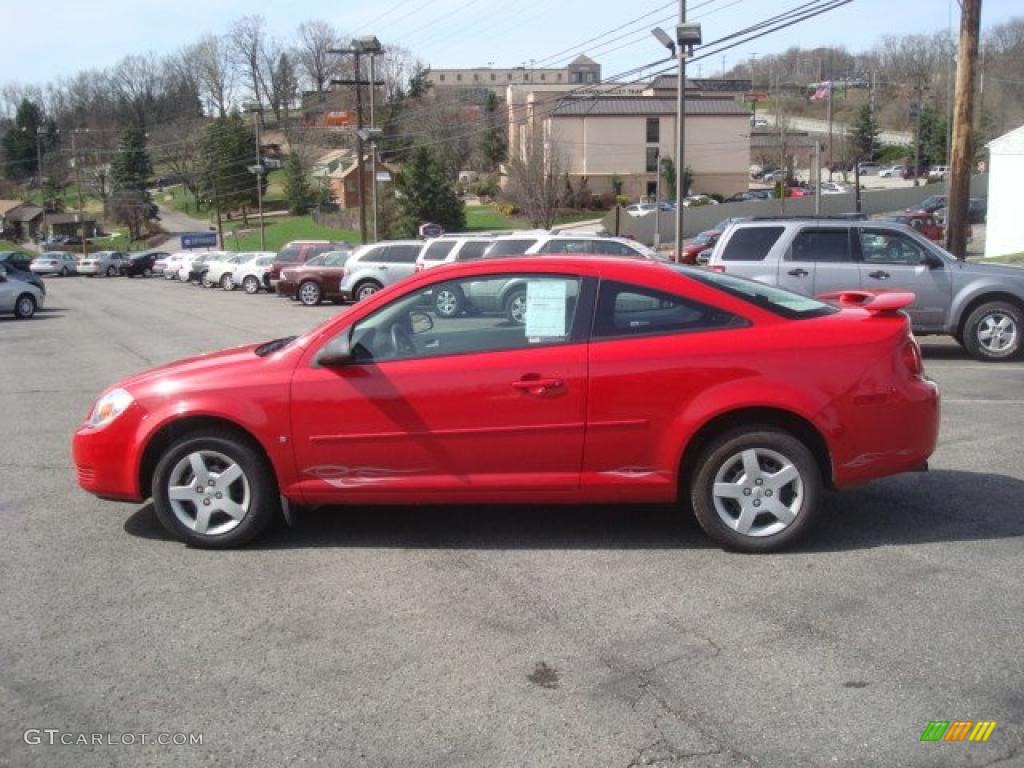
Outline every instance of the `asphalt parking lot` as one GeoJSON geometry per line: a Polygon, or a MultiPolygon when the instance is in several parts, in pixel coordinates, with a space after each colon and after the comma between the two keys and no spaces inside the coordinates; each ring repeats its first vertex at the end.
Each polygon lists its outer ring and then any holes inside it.
{"type": "Polygon", "coordinates": [[[970,360],[949,340],[924,340],[926,368],[944,389],[942,434],[930,472],[893,478],[828,498],[828,515],[802,546],[780,556],[735,556],[709,544],[694,521],[672,508],[407,508],[323,510],[243,551],[214,552],[189,549],[164,535],[150,507],[99,501],[76,488],[68,441],[101,390],[124,375],[186,355],[301,332],[339,308],[310,309],[279,298],[199,289],[160,279],[48,279],[48,308],[31,321],[0,320],[0,715],[0,766],[621,766],[981,766],[1024,765],[1024,362],[988,366],[970,360]],[[203,745],[26,745],[26,729],[54,729],[73,734],[201,733],[203,745]],[[922,732],[931,720],[996,720],[988,743],[921,743],[922,732]]]}

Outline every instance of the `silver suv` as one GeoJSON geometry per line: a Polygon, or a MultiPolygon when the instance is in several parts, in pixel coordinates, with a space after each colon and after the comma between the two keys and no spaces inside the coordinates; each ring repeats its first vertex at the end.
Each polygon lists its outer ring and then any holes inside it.
{"type": "Polygon", "coordinates": [[[415,264],[423,243],[417,240],[406,240],[402,241],[387,241],[360,246],[345,264],[345,275],[341,278],[340,291],[342,299],[360,301],[372,295],[382,288],[412,275],[415,269],[415,264]]]}
{"type": "Polygon", "coordinates": [[[1024,269],[1019,267],[961,262],[908,226],[893,223],[822,218],[799,219],[756,219],[734,224],[725,230],[708,260],[711,269],[775,285],[810,296],[842,290],[902,290],[914,292],[916,299],[907,309],[916,335],[947,334],[953,336],[974,358],[985,361],[1007,360],[1019,355],[1024,331],[1024,269]]]}

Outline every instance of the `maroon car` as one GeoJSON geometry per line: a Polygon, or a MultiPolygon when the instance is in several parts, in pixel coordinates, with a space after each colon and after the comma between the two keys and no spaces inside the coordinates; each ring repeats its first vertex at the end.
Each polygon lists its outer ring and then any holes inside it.
{"type": "Polygon", "coordinates": [[[350,250],[352,246],[343,242],[333,242],[325,240],[296,240],[288,243],[281,249],[267,274],[271,287],[280,277],[282,269],[289,267],[303,264],[318,255],[331,251],[350,250]]]}
{"type": "Polygon", "coordinates": [[[313,257],[303,264],[283,268],[276,286],[277,294],[298,300],[308,306],[315,306],[325,299],[332,301],[341,301],[340,285],[345,273],[345,264],[354,251],[350,250],[333,250],[313,257]]]}

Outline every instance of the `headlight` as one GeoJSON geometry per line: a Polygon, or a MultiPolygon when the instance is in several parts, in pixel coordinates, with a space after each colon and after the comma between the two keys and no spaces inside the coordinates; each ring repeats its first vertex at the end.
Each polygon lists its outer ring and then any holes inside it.
{"type": "Polygon", "coordinates": [[[126,410],[135,400],[126,390],[118,388],[111,391],[102,396],[94,407],[87,421],[89,427],[96,428],[104,426],[110,423],[126,410]]]}

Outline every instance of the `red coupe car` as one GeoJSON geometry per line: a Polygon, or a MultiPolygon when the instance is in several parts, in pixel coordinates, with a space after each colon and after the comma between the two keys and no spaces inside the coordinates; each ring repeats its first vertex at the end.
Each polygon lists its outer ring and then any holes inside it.
{"type": "Polygon", "coordinates": [[[72,440],[79,485],[99,497],[136,502],[152,496],[156,513],[167,530],[197,546],[228,547],[249,542],[292,505],[344,504],[677,502],[693,511],[706,533],[725,546],[744,551],[774,551],[801,536],[820,513],[824,488],[844,488],[891,474],[923,468],[935,446],[939,421],[939,390],[923,374],[920,352],[901,309],[914,295],[847,293],[831,304],[737,277],[651,261],[592,257],[543,256],[479,261],[433,269],[397,283],[303,335],[194,357],[131,376],[104,392],[72,440]],[[453,318],[432,315],[432,295],[443,287],[465,295],[467,311],[453,318]]]}

